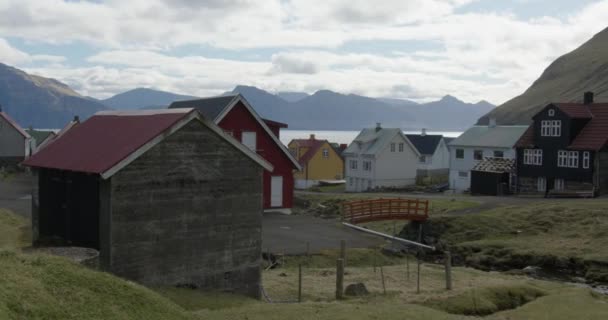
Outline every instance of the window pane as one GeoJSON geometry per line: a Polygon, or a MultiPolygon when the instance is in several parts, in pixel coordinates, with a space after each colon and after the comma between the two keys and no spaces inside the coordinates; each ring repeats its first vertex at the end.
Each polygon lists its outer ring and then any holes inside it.
{"type": "Polygon", "coordinates": [[[474,150],[474,160],[482,160],[483,158],[483,151],[481,150],[474,150]]]}
{"type": "Polygon", "coordinates": [[[464,149],[456,149],[456,158],[459,159],[464,159],[464,149]]]}

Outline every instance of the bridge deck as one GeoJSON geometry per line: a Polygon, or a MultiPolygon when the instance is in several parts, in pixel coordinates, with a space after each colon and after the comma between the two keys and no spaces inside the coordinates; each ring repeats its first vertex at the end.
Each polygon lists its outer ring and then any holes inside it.
{"type": "Polygon", "coordinates": [[[411,199],[370,199],[368,200],[361,200],[345,202],[342,205],[343,220],[354,224],[368,222],[390,220],[424,221],[428,218],[429,200],[411,199]]]}

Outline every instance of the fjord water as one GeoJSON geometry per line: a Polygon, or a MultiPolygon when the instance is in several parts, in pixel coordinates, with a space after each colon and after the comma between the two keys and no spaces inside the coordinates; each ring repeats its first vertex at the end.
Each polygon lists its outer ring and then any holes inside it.
{"type": "MultiPolygon", "coordinates": [[[[358,135],[359,131],[342,131],[320,130],[281,130],[280,137],[281,142],[287,145],[292,139],[305,139],[309,138],[311,134],[315,134],[315,139],[325,139],[333,143],[348,144],[353,141],[356,136],[358,135]]],[[[463,132],[451,131],[428,131],[427,134],[439,134],[448,137],[457,137],[463,132]]],[[[405,134],[420,134],[420,131],[404,131],[405,134]]]]}

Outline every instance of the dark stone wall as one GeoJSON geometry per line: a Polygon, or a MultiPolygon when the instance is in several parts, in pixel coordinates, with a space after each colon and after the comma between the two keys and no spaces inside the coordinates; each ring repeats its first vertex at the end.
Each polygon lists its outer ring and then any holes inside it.
{"type": "Polygon", "coordinates": [[[102,225],[108,224],[110,232],[109,258],[102,257],[102,263],[109,263],[109,271],[119,275],[152,286],[165,285],[186,285],[202,288],[210,288],[245,294],[256,297],[260,296],[261,269],[262,168],[248,157],[199,122],[194,120],[150,150],[112,177],[111,186],[111,216],[109,221],[102,221],[102,225]]]}

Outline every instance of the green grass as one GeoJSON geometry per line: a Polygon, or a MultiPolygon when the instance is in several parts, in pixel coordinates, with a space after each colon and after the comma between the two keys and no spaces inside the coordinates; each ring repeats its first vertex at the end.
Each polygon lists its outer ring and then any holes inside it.
{"type": "Polygon", "coordinates": [[[13,249],[27,246],[31,244],[31,228],[29,220],[4,209],[0,209],[0,249],[13,249]]]}
{"type": "MultiPolygon", "coordinates": [[[[370,267],[382,265],[394,265],[403,263],[405,261],[405,257],[395,256],[389,256],[381,253],[379,249],[349,248],[347,251],[347,262],[350,267],[370,267]]],[[[336,266],[336,261],[339,257],[339,250],[322,250],[320,253],[308,256],[286,256],[284,259],[284,266],[287,268],[295,268],[300,264],[309,268],[331,268],[336,266]]]]}

